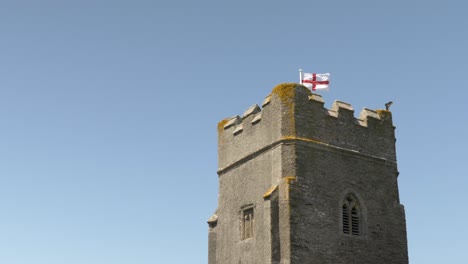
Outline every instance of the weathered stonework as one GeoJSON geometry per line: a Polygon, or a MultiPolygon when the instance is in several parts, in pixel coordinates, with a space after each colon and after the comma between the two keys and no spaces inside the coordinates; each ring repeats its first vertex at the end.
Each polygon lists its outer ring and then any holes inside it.
{"type": "Polygon", "coordinates": [[[364,109],[356,119],[352,106],[336,100],[331,109],[326,109],[322,98],[298,83],[279,84],[264,101],[261,108],[256,105],[249,108],[241,117],[237,116],[223,120],[218,125],[219,196],[217,211],[209,219],[209,264],[329,264],[408,264],[405,216],[403,207],[399,202],[394,128],[390,111],[364,109]],[[359,201],[359,213],[353,223],[358,223],[359,230],[355,235],[343,232],[344,218],[342,208],[343,199],[351,193],[359,201]],[[243,237],[243,221],[253,221],[253,236],[248,238],[243,237]],[[243,208],[253,208],[253,216],[249,215],[247,220],[243,219],[243,208]]]}

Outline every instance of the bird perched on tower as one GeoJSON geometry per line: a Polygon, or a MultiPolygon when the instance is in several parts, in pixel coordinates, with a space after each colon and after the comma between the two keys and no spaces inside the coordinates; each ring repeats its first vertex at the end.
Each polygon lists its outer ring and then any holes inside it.
{"type": "Polygon", "coordinates": [[[390,101],[386,103],[385,106],[387,111],[389,111],[390,107],[393,103],[394,102],[390,101]]]}

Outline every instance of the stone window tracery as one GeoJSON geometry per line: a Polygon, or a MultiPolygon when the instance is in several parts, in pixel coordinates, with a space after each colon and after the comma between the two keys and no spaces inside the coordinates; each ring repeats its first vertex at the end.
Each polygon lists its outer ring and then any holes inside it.
{"type": "Polygon", "coordinates": [[[344,234],[358,236],[361,234],[361,230],[362,220],[360,207],[355,196],[350,194],[345,197],[342,206],[342,230],[344,234]]]}

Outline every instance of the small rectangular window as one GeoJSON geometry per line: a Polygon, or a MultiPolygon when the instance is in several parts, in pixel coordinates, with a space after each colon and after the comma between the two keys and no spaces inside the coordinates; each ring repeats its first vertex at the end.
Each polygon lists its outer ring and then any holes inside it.
{"type": "Polygon", "coordinates": [[[247,208],[242,211],[241,216],[241,239],[244,240],[253,237],[254,227],[254,212],[253,208],[247,208]]]}

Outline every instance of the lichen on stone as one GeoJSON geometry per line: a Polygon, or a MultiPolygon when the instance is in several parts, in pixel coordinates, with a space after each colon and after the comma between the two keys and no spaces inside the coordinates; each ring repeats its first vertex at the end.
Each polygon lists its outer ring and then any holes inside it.
{"type": "Polygon", "coordinates": [[[391,121],[392,119],[392,113],[388,110],[379,109],[375,111],[377,112],[377,113],[381,119],[387,121],[391,121]]]}
{"type": "Polygon", "coordinates": [[[284,84],[280,84],[273,88],[272,93],[277,95],[283,103],[288,102],[293,100],[295,95],[295,87],[299,84],[293,83],[282,83],[284,84]]]}
{"type": "Polygon", "coordinates": [[[297,140],[309,142],[321,144],[326,144],[322,142],[314,139],[308,138],[299,137],[293,136],[285,136],[280,139],[282,140],[297,140]]]}
{"type": "Polygon", "coordinates": [[[267,191],[263,196],[264,199],[268,199],[277,188],[278,190],[278,185],[274,185],[276,186],[273,186],[267,190],[267,191]]]}
{"type": "Polygon", "coordinates": [[[291,182],[296,180],[296,177],[294,176],[288,176],[283,179],[285,180],[287,184],[290,184],[291,182]]]}
{"type": "Polygon", "coordinates": [[[295,136],[296,133],[295,128],[294,107],[295,87],[299,84],[295,83],[282,83],[284,84],[280,84],[273,88],[272,93],[273,94],[274,94],[279,98],[283,105],[287,110],[287,114],[289,118],[289,130],[291,134],[291,135],[295,136]]]}
{"type": "Polygon", "coordinates": [[[391,116],[392,114],[389,110],[377,109],[376,111],[378,115],[382,118],[383,117],[391,116]]]}
{"type": "Polygon", "coordinates": [[[224,125],[229,121],[229,118],[226,118],[222,120],[218,123],[217,127],[218,131],[222,131],[224,129],[224,125]]]}

